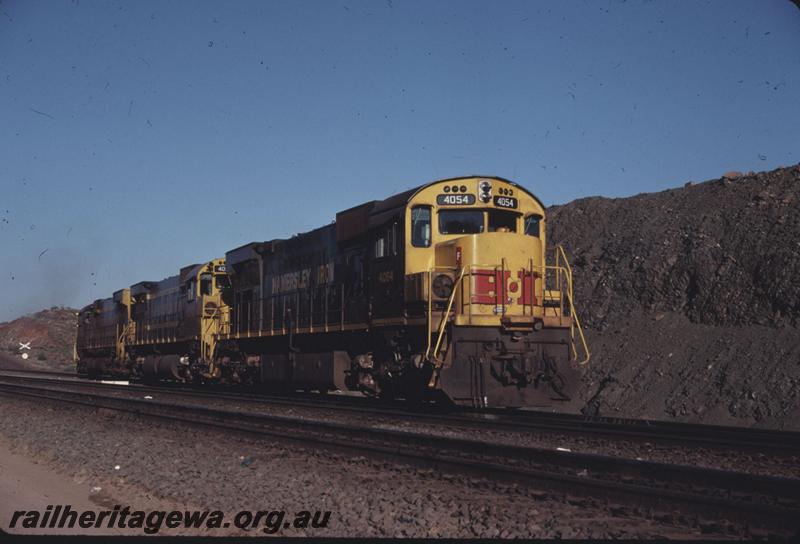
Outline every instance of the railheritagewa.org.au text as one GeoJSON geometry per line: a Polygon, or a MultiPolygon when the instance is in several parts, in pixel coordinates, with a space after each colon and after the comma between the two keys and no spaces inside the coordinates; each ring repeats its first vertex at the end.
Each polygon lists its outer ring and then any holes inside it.
{"type": "Polygon", "coordinates": [[[155,510],[151,511],[135,510],[128,506],[123,507],[119,505],[110,510],[73,510],[70,505],[49,505],[43,510],[18,510],[13,512],[8,528],[16,532],[28,530],[35,533],[37,529],[114,529],[139,529],[146,534],[156,534],[165,530],[190,529],[223,529],[232,527],[247,530],[260,530],[268,535],[283,532],[289,533],[294,529],[308,529],[324,531],[329,525],[331,511],[301,511],[293,513],[278,510],[240,511],[231,517],[218,510],[194,510],[174,511],[155,510]]]}

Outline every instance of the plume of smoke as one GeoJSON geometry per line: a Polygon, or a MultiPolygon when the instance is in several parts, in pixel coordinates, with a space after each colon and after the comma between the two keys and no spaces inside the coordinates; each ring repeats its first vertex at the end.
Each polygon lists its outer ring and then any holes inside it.
{"type": "Polygon", "coordinates": [[[55,245],[32,266],[29,274],[19,274],[15,281],[16,285],[10,285],[8,301],[4,301],[3,315],[0,321],[13,318],[55,306],[63,306],[77,308],[85,305],[93,290],[96,275],[92,275],[95,262],[82,251],[73,246],[55,245]]]}

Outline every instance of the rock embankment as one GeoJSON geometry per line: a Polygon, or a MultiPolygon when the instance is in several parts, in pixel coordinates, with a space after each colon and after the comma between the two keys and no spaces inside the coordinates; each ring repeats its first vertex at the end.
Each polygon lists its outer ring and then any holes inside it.
{"type": "Polygon", "coordinates": [[[800,428],[800,272],[800,165],[756,174],[731,172],[718,179],[661,192],[616,199],[596,197],[582,199],[549,209],[550,242],[563,244],[573,260],[576,301],[593,349],[593,359],[585,381],[583,395],[592,411],[636,417],[675,418],[698,422],[800,428]]]}
{"type": "Polygon", "coordinates": [[[0,323],[0,368],[23,368],[41,370],[73,370],[73,349],[77,327],[76,310],[70,308],[55,307],[31,315],[27,315],[5,323],[0,323]],[[22,353],[27,353],[28,358],[22,359],[22,353]],[[30,349],[23,348],[20,344],[29,345],[30,349]]]}

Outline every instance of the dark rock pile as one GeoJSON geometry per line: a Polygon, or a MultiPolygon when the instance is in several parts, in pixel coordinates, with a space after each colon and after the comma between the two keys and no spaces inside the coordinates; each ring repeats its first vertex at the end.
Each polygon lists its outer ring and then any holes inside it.
{"type": "Polygon", "coordinates": [[[549,209],[550,242],[563,244],[573,260],[576,300],[594,351],[583,394],[589,410],[636,417],[667,417],[706,422],[800,428],[800,396],[797,391],[800,380],[800,178],[800,165],[757,174],[729,172],[719,179],[660,192],[619,199],[593,197],[549,209]]]}

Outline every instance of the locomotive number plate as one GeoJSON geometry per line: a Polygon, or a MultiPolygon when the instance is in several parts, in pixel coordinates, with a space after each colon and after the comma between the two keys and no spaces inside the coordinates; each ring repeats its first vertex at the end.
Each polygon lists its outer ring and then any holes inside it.
{"type": "Polygon", "coordinates": [[[517,199],[512,197],[498,196],[494,196],[494,205],[499,207],[516,209],[518,205],[517,199]]]}
{"type": "Polygon", "coordinates": [[[437,205],[471,205],[475,203],[476,199],[474,195],[470,194],[441,194],[436,196],[437,205]]]}

